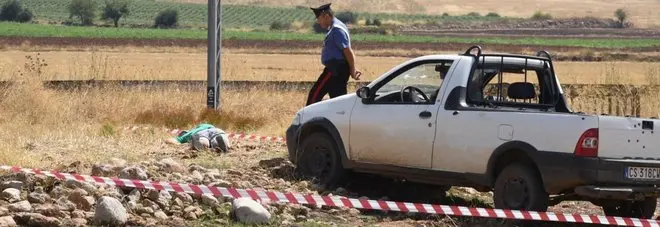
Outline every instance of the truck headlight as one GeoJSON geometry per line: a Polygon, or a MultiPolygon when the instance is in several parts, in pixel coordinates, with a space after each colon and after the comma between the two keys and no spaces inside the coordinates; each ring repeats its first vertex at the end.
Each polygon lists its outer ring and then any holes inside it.
{"type": "Polygon", "coordinates": [[[294,117],[292,121],[292,124],[295,125],[299,125],[301,124],[301,120],[302,114],[301,112],[297,112],[294,117]]]}

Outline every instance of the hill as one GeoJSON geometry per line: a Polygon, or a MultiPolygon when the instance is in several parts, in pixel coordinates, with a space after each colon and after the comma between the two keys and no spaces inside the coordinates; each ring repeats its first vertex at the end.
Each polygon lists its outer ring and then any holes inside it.
{"type": "MultiPolygon", "coordinates": [[[[273,21],[278,21],[291,23],[298,22],[299,26],[310,29],[315,17],[308,8],[291,6],[285,7],[273,7],[268,4],[244,5],[228,4],[223,6],[223,27],[232,28],[267,29],[273,21]]],[[[134,25],[151,26],[158,13],[166,9],[176,9],[179,14],[179,24],[184,26],[203,27],[207,26],[207,6],[203,4],[174,1],[135,0],[130,3],[131,14],[119,21],[121,25],[134,25]]],[[[496,17],[469,16],[461,15],[446,17],[439,15],[409,14],[378,13],[368,12],[359,14],[360,19],[376,18],[386,21],[395,21],[401,23],[411,23],[418,22],[425,23],[429,21],[439,22],[484,21],[500,19],[496,17]]],[[[36,20],[46,23],[58,23],[69,20],[69,14],[67,10],[68,0],[21,0],[22,4],[33,12],[36,20]]],[[[97,8],[95,23],[99,23],[103,5],[103,0],[95,0],[97,8]]],[[[0,0],[0,4],[6,1],[0,0]]]]}
{"type": "MultiPolygon", "coordinates": [[[[311,0],[227,0],[222,4],[244,4],[288,7],[289,6],[315,6],[327,2],[332,2],[336,9],[341,10],[351,9],[357,11],[391,13],[422,13],[436,15],[447,13],[451,15],[464,15],[471,12],[477,12],[484,15],[490,12],[496,12],[502,16],[530,18],[537,10],[549,13],[555,17],[578,17],[589,16],[609,18],[613,18],[615,9],[624,8],[628,13],[632,22],[638,27],[660,27],[660,13],[652,9],[660,9],[660,1],[656,0],[586,0],[582,1],[564,0],[504,0],[494,1],[472,0],[446,0],[442,1],[432,0],[374,0],[365,5],[364,1],[354,0],[337,0],[333,1],[311,0]]],[[[206,4],[207,0],[159,0],[202,4],[206,4]]]]}

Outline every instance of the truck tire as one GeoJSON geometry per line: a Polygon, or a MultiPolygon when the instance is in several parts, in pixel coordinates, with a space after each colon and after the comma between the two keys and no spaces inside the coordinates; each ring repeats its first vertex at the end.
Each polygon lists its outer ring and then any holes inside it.
{"type": "Polygon", "coordinates": [[[306,137],[301,143],[298,160],[296,167],[296,172],[304,178],[309,178],[324,188],[332,187],[344,178],[345,172],[342,165],[340,154],[334,141],[328,134],[321,132],[316,132],[306,137]]]}
{"type": "Polygon", "coordinates": [[[606,216],[616,216],[634,218],[647,219],[651,219],[655,213],[657,202],[657,197],[649,197],[642,201],[622,201],[612,204],[603,205],[602,208],[606,216]]]}
{"type": "Polygon", "coordinates": [[[494,187],[494,194],[493,198],[495,207],[499,209],[508,209],[517,210],[536,211],[543,212],[547,211],[549,196],[545,190],[541,179],[537,175],[535,169],[520,163],[512,163],[504,168],[498,175],[494,187]]]}

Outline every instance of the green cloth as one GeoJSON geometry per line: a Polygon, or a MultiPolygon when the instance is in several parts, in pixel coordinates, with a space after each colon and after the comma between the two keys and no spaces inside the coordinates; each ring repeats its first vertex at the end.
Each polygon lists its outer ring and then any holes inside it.
{"type": "Polygon", "coordinates": [[[176,138],[178,142],[182,143],[186,143],[187,142],[191,139],[194,134],[200,131],[205,130],[210,128],[214,128],[214,126],[210,124],[201,124],[188,131],[184,134],[176,138]]]}

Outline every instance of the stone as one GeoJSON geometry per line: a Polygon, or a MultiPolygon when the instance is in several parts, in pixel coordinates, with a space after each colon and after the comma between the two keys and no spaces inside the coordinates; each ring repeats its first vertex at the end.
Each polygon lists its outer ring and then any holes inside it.
{"type": "Polygon", "coordinates": [[[135,211],[139,214],[145,214],[143,213],[150,214],[154,214],[154,209],[150,207],[140,207],[135,211]]]}
{"type": "Polygon", "coordinates": [[[153,201],[157,204],[163,209],[167,207],[169,207],[169,203],[172,198],[171,194],[168,192],[164,190],[160,191],[150,190],[147,195],[148,198],[153,201]]]}
{"type": "Polygon", "coordinates": [[[126,223],[128,219],[128,214],[126,210],[123,206],[120,201],[115,198],[104,196],[99,199],[94,215],[94,223],[101,225],[122,225],[126,223]]]}
{"type": "Polygon", "coordinates": [[[107,164],[96,164],[92,166],[91,174],[92,176],[96,176],[109,177],[115,175],[115,171],[114,166],[107,164]]]}
{"type": "Polygon", "coordinates": [[[0,217],[0,227],[12,227],[17,226],[17,224],[14,219],[10,216],[4,216],[0,217]]]}
{"type": "Polygon", "coordinates": [[[82,218],[74,218],[72,219],[67,219],[63,220],[63,226],[80,227],[88,226],[87,224],[87,220],[82,218]]]}
{"type": "Polygon", "coordinates": [[[61,197],[61,198],[56,201],[58,202],[56,202],[59,209],[64,211],[68,211],[70,212],[75,210],[76,208],[76,204],[75,204],[64,197],[61,197]]]}
{"type": "Polygon", "coordinates": [[[119,175],[119,178],[125,179],[138,180],[148,180],[148,177],[147,172],[139,167],[135,166],[129,166],[131,167],[126,167],[122,169],[119,175]]]}
{"type": "Polygon", "coordinates": [[[29,226],[50,226],[48,227],[55,226],[62,226],[62,222],[58,219],[54,217],[48,217],[41,214],[34,214],[29,218],[28,225],[29,226]]]}
{"type": "Polygon", "coordinates": [[[160,164],[164,165],[166,171],[171,172],[177,172],[182,173],[186,172],[186,168],[182,165],[171,158],[166,158],[159,161],[160,164]]]}
{"type": "Polygon", "coordinates": [[[202,204],[211,206],[215,206],[219,204],[219,203],[218,199],[211,195],[205,194],[204,194],[201,196],[202,204]]]}
{"type": "Polygon", "coordinates": [[[69,196],[68,199],[76,205],[76,208],[87,211],[91,209],[95,202],[93,197],[87,196],[88,195],[87,191],[84,190],[80,188],[76,188],[69,196]]]}
{"type": "Polygon", "coordinates": [[[168,218],[167,214],[166,214],[162,211],[157,211],[154,213],[154,217],[160,220],[167,220],[168,218]]]}
{"type": "Polygon", "coordinates": [[[23,201],[15,203],[9,205],[9,211],[16,212],[28,212],[32,210],[32,208],[31,204],[27,201],[23,201]]]}
{"type": "Polygon", "coordinates": [[[5,216],[9,214],[9,211],[8,207],[2,206],[0,206],[0,216],[5,216]]]}
{"type": "Polygon", "coordinates": [[[177,192],[175,194],[175,198],[178,198],[183,202],[188,204],[193,203],[193,199],[191,195],[187,193],[177,192]]]}
{"type": "Polygon", "coordinates": [[[13,188],[19,190],[21,190],[24,183],[20,181],[5,181],[7,182],[2,182],[0,185],[0,190],[4,190],[3,191],[8,188],[13,188]]]}
{"type": "Polygon", "coordinates": [[[127,196],[129,201],[137,201],[139,200],[141,196],[141,192],[139,190],[135,189],[133,189],[127,196]]]}
{"type": "Polygon", "coordinates": [[[51,190],[49,194],[50,196],[51,197],[56,199],[61,197],[66,194],[68,194],[68,190],[62,187],[58,186],[56,186],[51,190]]]}
{"type": "Polygon", "coordinates": [[[249,224],[264,224],[270,221],[271,216],[270,212],[259,203],[249,198],[241,197],[243,198],[234,199],[232,203],[232,210],[231,214],[234,219],[241,222],[249,224]]]}
{"type": "Polygon", "coordinates": [[[39,204],[34,207],[34,212],[37,213],[50,217],[65,218],[69,217],[68,213],[57,208],[55,205],[51,204],[39,204]]]}
{"type": "Polygon", "coordinates": [[[72,212],[71,213],[71,217],[75,219],[78,218],[82,219],[86,218],[86,215],[84,211],[76,210],[72,212]]]}
{"type": "Polygon", "coordinates": [[[15,188],[6,188],[8,189],[4,189],[1,194],[2,199],[11,203],[13,203],[21,200],[20,194],[21,194],[20,190],[15,188]]]}
{"type": "Polygon", "coordinates": [[[36,192],[29,193],[27,198],[30,203],[41,204],[45,203],[50,200],[50,196],[48,194],[36,192]]]}

